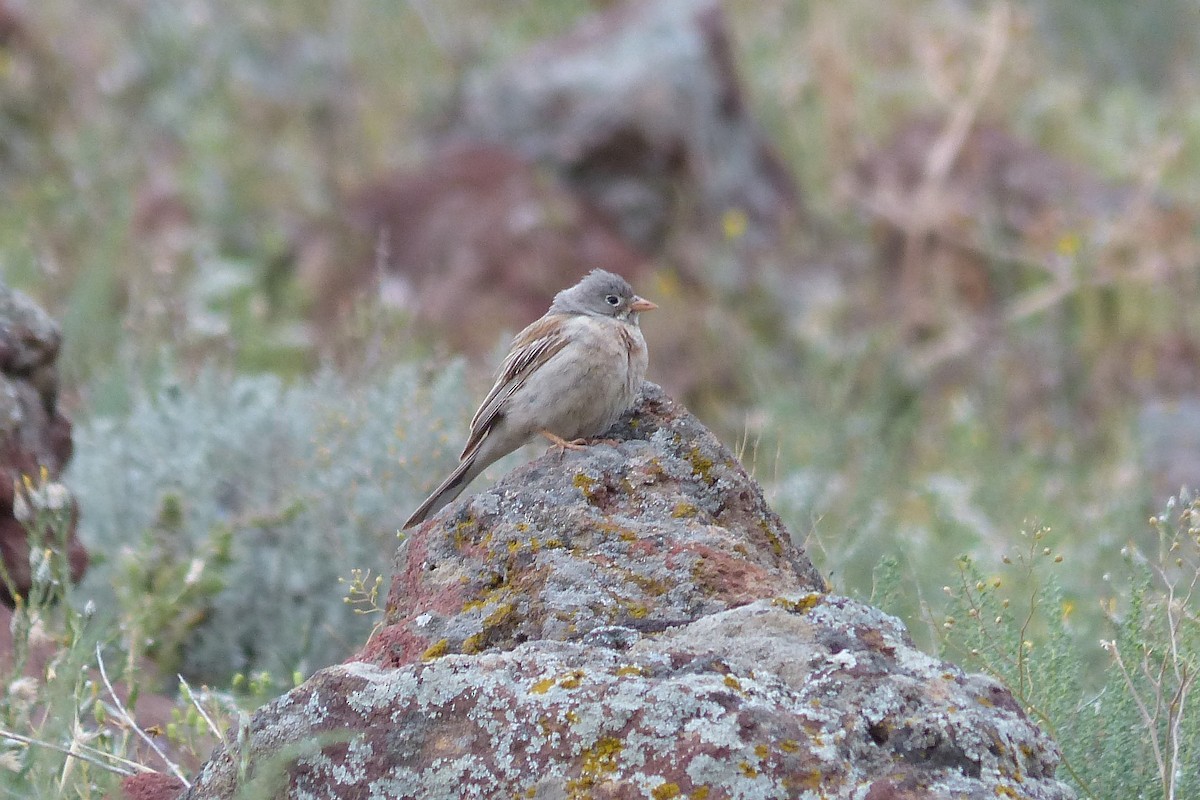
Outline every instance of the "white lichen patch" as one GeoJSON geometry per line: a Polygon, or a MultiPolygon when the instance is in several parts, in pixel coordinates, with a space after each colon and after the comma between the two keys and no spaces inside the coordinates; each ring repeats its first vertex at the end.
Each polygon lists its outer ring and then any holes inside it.
{"type": "Polygon", "coordinates": [[[307,723],[315,727],[319,727],[326,721],[329,711],[326,701],[319,689],[314,689],[311,693],[301,712],[307,723]]]}
{"type": "Polygon", "coordinates": [[[346,701],[350,708],[363,715],[392,707],[400,698],[411,695],[415,691],[416,685],[415,677],[409,672],[383,669],[374,665],[362,662],[351,662],[329,669],[343,672],[360,680],[359,688],[345,694],[346,701]]]}

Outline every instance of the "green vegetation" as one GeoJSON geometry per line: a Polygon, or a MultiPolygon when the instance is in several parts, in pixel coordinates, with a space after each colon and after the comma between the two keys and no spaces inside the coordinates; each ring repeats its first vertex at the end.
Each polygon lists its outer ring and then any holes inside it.
{"type": "Polygon", "coordinates": [[[337,375],[326,371],[290,387],[270,375],[223,376],[207,370],[185,385],[167,377],[154,391],[137,395],[127,416],[79,428],[75,456],[67,477],[86,513],[80,524],[91,549],[108,557],[90,570],[79,590],[122,617],[138,610],[147,617],[152,657],[164,672],[224,686],[234,673],[305,674],[340,659],[367,636],[371,626],[343,602],[339,580],[361,564],[389,567],[403,518],[454,459],[462,417],[470,412],[460,366],[425,382],[413,366],[401,366],[350,386],[337,375]]]}
{"type": "MultiPolygon", "coordinates": [[[[7,282],[30,293],[64,324],[64,399],[76,421],[76,457],[65,479],[81,504],[80,534],[97,557],[82,587],[66,585],[58,551],[37,549],[36,587],[14,612],[15,661],[0,672],[0,728],[44,743],[0,742],[0,797],[100,797],[115,790],[117,775],[49,747],[65,747],[123,771],[135,768],[103,752],[169,771],[124,721],[106,680],[126,699],[158,692],[177,698],[165,728],[184,775],[223,737],[235,744],[245,713],[368,637],[382,599],[369,571],[387,578],[399,522],[450,463],[485,370],[450,361],[412,321],[365,303],[337,331],[316,333],[290,276],[296,235],[333,214],[345,188],[419,158],[423,136],[440,125],[462,76],[567,28],[595,2],[242,3],[217,0],[100,4],[45,0],[18,5],[27,34],[0,47],[0,266],[7,282]]],[[[1059,742],[1066,758],[1061,776],[1093,798],[1200,797],[1200,714],[1194,689],[1200,662],[1200,599],[1194,594],[1200,512],[1185,494],[1160,514],[1141,457],[1135,414],[1162,376],[1190,376],[1200,344],[1196,273],[1156,273],[1154,256],[1177,245],[1194,250],[1198,230],[1111,232],[1129,269],[1103,273],[1089,237],[1064,237],[1054,265],[997,250],[986,261],[990,276],[1016,299],[1050,300],[1000,320],[988,351],[942,372],[915,370],[870,263],[872,233],[845,182],[858,160],[913,115],[946,115],[962,104],[988,46],[999,47],[999,68],[984,90],[977,114],[1092,172],[1189,207],[1200,206],[1200,32],[1189,3],[1015,3],[999,43],[990,10],[977,4],[731,0],[726,4],[751,105],[801,184],[814,229],[782,261],[816,271],[766,275],[789,290],[723,299],[728,313],[754,322],[744,355],[747,406],[714,405],[703,413],[756,471],[777,509],[839,591],[868,598],[904,619],[923,646],[999,678],[1059,742]],[[849,262],[841,294],[822,291],[824,277],[849,262]]],[[[65,510],[43,503],[32,524],[61,532],[65,510]]]]}

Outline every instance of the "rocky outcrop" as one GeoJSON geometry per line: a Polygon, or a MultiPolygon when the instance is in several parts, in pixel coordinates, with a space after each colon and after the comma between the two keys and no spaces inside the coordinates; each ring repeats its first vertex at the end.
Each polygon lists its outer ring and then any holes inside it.
{"type": "Polygon", "coordinates": [[[578,453],[550,453],[514,471],[496,486],[450,506],[412,534],[399,551],[385,624],[353,662],[329,668],[257,712],[240,752],[218,751],[186,795],[189,799],[234,797],[241,779],[276,797],[551,798],[1071,798],[1071,791],[1053,778],[1058,752],[1000,685],[916,651],[899,621],[859,602],[825,593],[824,583],[736,459],[691,415],[648,383],[638,404],[609,434],[616,440],[578,453]]]}
{"type": "MultiPolygon", "coordinates": [[[[18,517],[29,519],[39,506],[62,508],[74,502],[65,488],[56,482],[72,453],[71,424],[58,407],[58,380],[56,363],[61,339],[57,324],[25,295],[0,283],[0,552],[17,593],[25,595],[31,587],[30,556],[27,528],[18,517]]],[[[71,579],[78,581],[88,565],[87,553],[75,536],[73,519],[66,540],[71,579]]],[[[11,607],[14,600],[7,586],[0,582],[0,601],[11,607]]]]}
{"type": "Polygon", "coordinates": [[[660,248],[685,207],[697,212],[703,228],[731,214],[739,241],[753,248],[776,241],[784,227],[796,223],[801,205],[794,179],[753,118],[736,69],[731,38],[720,3],[715,0],[662,0],[621,4],[586,18],[565,36],[545,42],[497,71],[476,75],[466,88],[455,135],[511,146],[533,161],[553,167],[598,207],[615,219],[624,237],[650,252],[660,248]]]}

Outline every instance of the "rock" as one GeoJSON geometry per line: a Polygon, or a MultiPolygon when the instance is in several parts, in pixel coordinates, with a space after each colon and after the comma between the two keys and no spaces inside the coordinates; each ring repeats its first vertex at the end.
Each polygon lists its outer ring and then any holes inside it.
{"type": "MultiPolygon", "coordinates": [[[[552,452],[513,472],[494,487],[449,506],[414,532],[399,552],[384,625],[351,663],[330,667],[256,713],[242,753],[257,786],[268,796],[463,798],[945,798],[1072,798],[1072,792],[1053,778],[1059,753],[999,684],[918,652],[898,621],[859,602],[824,593],[824,583],[735,458],[688,412],[647,383],[637,406],[608,433],[617,441],[560,457],[552,452]]],[[[232,798],[238,790],[239,754],[218,750],[185,798],[232,798]]]]}
{"type": "MultiPolygon", "coordinates": [[[[14,512],[14,506],[49,505],[74,508],[74,499],[57,480],[72,455],[71,424],[58,408],[58,385],[55,364],[60,344],[60,331],[52,319],[25,295],[0,283],[0,553],[18,594],[27,594],[31,585],[28,533],[14,512]],[[33,491],[15,491],[28,475],[33,491]]],[[[88,555],[75,535],[74,513],[66,541],[71,579],[78,582],[87,568],[88,555]]],[[[7,586],[0,585],[0,601],[12,608],[13,599],[7,586]]]]}
{"type": "Polygon", "coordinates": [[[49,315],[22,293],[0,284],[0,368],[5,374],[28,375],[37,368],[50,364],[56,359],[61,343],[61,336],[57,325],[49,315]]]}
{"type": "Polygon", "coordinates": [[[735,457],[693,416],[650,384],[639,406],[609,432],[620,444],[589,448],[586,453],[538,459],[518,469],[492,489],[450,506],[401,544],[389,599],[387,624],[362,653],[362,658],[392,667],[420,661],[429,650],[443,653],[507,649],[530,639],[575,640],[598,628],[622,626],[648,634],[784,591],[819,591],[825,584],[809,561],[791,546],[789,533],[735,457]]]}
{"type": "Polygon", "coordinates": [[[124,779],[121,785],[126,800],[172,800],[180,795],[186,786],[178,778],[162,773],[153,772],[149,773],[139,773],[124,779]]]}
{"type": "Polygon", "coordinates": [[[300,281],[316,303],[315,316],[326,324],[337,318],[363,291],[377,281],[385,304],[407,308],[459,349],[475,355],[493,352],[499,330],[518,330],[545,312],[557,291],[574,283],[595,266],[618,272],[634,282],[647,271],[647,260],[617,235],[605,217],[548,171],[537,167],[510,149],[498,146],[446,148],[416,170],[398,173],[356,190],[347,202],[340,245],[325,232],[298,243],[300,281]],[[468,308],[475,324],[462,325],[463,314],[468,308]]]}
{"type": "Polygon", "coordinates": [[[445,148],[420,167],[383,178],[351,192],[337,224],[326,228],[309,227],[293,240],[292,253],[303,293],[313,301],[313,316],[325,345],[339,342],[338,327],[364,294],[377,292],[384,306],[404,309],[420,321],[420,329],[476,360],[493,360],[505,334],[519,331],[544,313],[559,290],[575,283],[594,267],[619,273],[657,302],[694,309],[688,314],[647,315],[642,321],[648,337],[655,342],[655,376],[676,395],[698,404],[713,397],[738,399],[740,369],[751,334],[744,321],[720,307],[702,287],[664,275],[652,276],[650,259],[618,234],[608,218],[549,169],[534,165],[510,148],[494,144],[445,148]],[[467,313],[473,324],[462,324],[467,313]]]}
{"type": "Polygon", "coordinates": [[[791,175],[750,114],[736,70],[727,23],[718,0],[663,0],[622,4],[584,19],[570,34],[543,43],[495,72],[475,75],[466,85],[454,135],[467,139],[503,143],[540,164],[547,164],[615,220],[624,237],[650,253],[663,248],[671,224],[678,221],[685,208],[695,211],[699,228],[720,229],[719,221],[732,213],[742,243],[752,248],[775,242],[784,228],[794,223],[800,210],[799,193],[791,175]]]}

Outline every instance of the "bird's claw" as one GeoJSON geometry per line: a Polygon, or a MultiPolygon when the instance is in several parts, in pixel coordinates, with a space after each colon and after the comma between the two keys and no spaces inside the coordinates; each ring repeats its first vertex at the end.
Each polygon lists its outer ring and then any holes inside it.
{"type": "Polygon", "coordinates": [[[551,442],[551,449],[557,449],[561,458],[567,450],[580,451],[585,450],[590,442],[586,439],[580,438],[568,441],[548,431],[543,430],[539,433],[551,442]]]}

